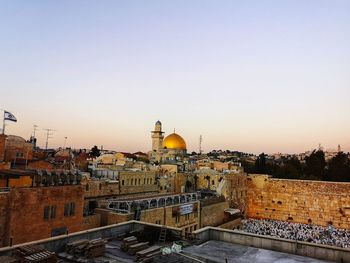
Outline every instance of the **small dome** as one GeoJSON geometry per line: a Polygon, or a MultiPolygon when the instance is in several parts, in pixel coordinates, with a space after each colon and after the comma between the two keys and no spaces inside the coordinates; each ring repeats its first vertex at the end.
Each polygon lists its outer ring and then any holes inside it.
{"type": "Polygon", "coordinates": [[[173,149],[186,150],[186,143],[184,139],[179,135],[175,133],[172,133],[165,138],[163,142],[163,148],[169,149],[173,149]]]}
{"type": "Polygon", "coordinates": [[[161,121],[160,123],[159,119],[156,123],[156,125],[161,125],[161,121]]]}

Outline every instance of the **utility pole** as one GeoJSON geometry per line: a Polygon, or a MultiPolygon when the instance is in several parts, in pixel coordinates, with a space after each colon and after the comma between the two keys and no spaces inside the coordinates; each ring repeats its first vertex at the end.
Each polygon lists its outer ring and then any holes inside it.
{"type": "Polygon", "coordinates": [[[64,145],[63,149],[67,148],[66,147],[66,145],[67,137],[64,137],[64,145]]]}
{"type": "Polygon", "coordinates": [[[48,147],[48,143],[49,139],[53,138],[52,135],[53,135],[53,131],[57,131],[49,128],[47,129],[42,129],[45,130],[47,132],[46,139],[46,144],[45,148],[47,151],[48,147]]]}

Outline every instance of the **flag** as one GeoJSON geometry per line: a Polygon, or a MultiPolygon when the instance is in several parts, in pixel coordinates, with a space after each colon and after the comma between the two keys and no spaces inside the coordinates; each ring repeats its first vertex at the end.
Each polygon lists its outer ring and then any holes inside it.
{"type": "Polygon", "coordinates": [[[10,121],[17,122],[17,120],[15,116],[9,112],[5,111],[4,112],[4,120],[8,120],[10,121]]]}

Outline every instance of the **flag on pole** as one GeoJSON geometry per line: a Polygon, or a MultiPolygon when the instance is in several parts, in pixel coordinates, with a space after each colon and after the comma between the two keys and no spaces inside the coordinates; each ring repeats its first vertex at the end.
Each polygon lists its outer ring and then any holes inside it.
{"type": "Polygon", "coordinates": [[[4,112],[4,120],[8,120],[10,121],[17,122],[17,120],[15,116],[9,112],[5,111],[4,112]]]}

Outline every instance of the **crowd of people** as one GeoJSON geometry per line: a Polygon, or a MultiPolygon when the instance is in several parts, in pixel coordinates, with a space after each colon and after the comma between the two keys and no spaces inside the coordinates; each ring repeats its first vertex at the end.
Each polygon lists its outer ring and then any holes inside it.
{"type": "Polygon", "coordinates": [[[304,224],[273,220],[264,220],[248,219],[243,221],[243,226],[242,230],[251,233],[262,235],[267,235],[282,238],[315,243],[320,244],[336,246],[344,248],[350,248],[350,230],[338,229],[330,225],[326,227],[310,224],[304,224]]]}

